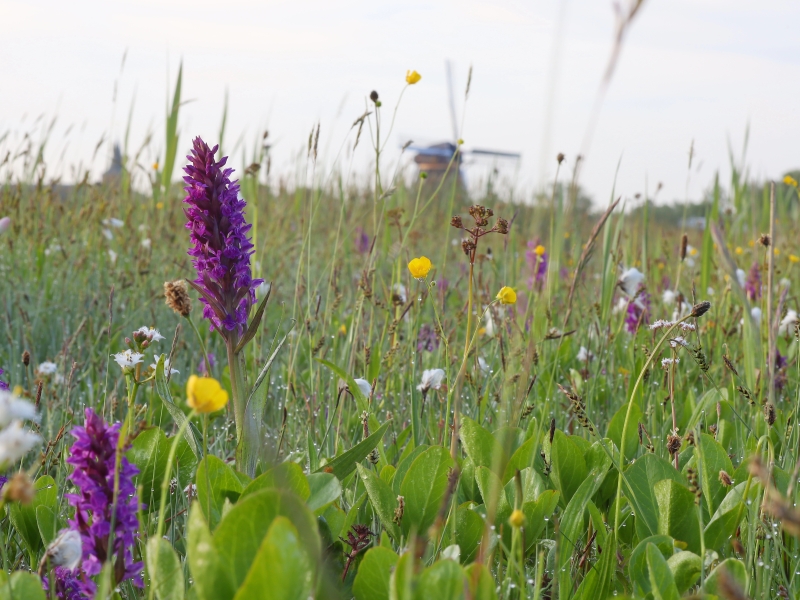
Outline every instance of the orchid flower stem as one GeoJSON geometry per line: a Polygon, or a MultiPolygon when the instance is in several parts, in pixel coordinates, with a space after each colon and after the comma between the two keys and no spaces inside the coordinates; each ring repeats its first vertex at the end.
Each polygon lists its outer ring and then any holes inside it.
{"type": "Polygon", "coordinates": [[[255,466],[258,437],[256,424],[254,419],[247,409],[247,390],[244,377],[244,370],[243,357],[234,351],[239,341],[237,336],[233,336],[226,340],[230,375],[231,387],[237,436],[236,461],[237,470],[252,476],[255,471],[255,466]]]}

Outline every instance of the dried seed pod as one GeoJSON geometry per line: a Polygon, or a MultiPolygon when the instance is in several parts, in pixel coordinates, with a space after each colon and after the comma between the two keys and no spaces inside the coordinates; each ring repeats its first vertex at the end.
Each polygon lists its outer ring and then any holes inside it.
{"type": "Polygon", "coordinates": [[[703,301],[694,305],[691,312],[691,317],[697,318],[705,314],[710,308],[712,304],[708,301],[703,301]]]}
{"type": "Polygon", "coordinates": [[[726,471],[720,469],[719,474],[719,479],[723,486],[730,487],[733,483],[733,482],[730,476],[726,471]]]}

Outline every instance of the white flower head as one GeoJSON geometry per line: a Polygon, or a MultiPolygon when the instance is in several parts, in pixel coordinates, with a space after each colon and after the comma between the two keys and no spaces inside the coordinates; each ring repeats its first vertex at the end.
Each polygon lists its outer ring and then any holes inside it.
{"type": "Polygon", "coordinates": [[[353,380],[357,385],[362,394],[365,398],[369,398],[370,394],[371,394],[372,388],[371,384],[365,379],[358,378],[353,380]]]}
{"type": "Polygon", "coordinates": [[[715,291],[713,287],[709,286],[707,288],[707,293],[709,296],[713,296],[715,295],[715,291]]]}
{"type": "Polygon", "coordinates": [[[102,232],[103,236],[109,241],[113,240],[114,237],[113,233],[110,229],[104,228],[103,227],[102,232]]]}
{"type": "Polygon", "coordinates": [[[397,297],[402,304],[407,303],[407,293],[406,289],[404,285],[400,283],[395,283],[392,288],[393,296],[397,297]]]}
{"type": "Polygon", "coordinates": [[[644,274],[634,267],[632,267],[623,272],[620,278],[619,283],[624,293],[630,297],[633,297],[638,291],[639,287],[645,279],[644,274]]]}
{"type": "Polygon", "coordinates": [[[662,368],[666,368],[670,365],[679,363],[681,359],[677,358],[665,358],[661,360],[662,368]]]}
{"type": "Polygon", "coordinates": [[[41,443],[41,437],[37,434],[24,427],[21,421],[14,421],[7,427],[0,431],[0,465],[8,466],[21,458],[32,449],[41,443]]]}
{"type": "Polygon", "coordinates": [[[146,249],[150,249],[152,244],[152,243],[150,238],[146,238],[141,241],[141,246],[146,249]]]}
{"type": "Polygon", "coordinates": [[[671,321],[660,319],[653,322],[649,327],[650,330],[658,330],[664,328],[668,328],[674,325],[674,321],[671,321]]]}
{"type": "Polygon", "coordinates": [[[160,333],[157,329],[144,326],[133,332],[134,338],[137,342],[141,343],[142,338],[148,342],[159,341],[166,339],[160,333]]]}
{"type": "Polygon", "coordinates": [[[740,268],[739,267],[736,271],[736,277],[740,287],[744,289],[746,282],[746,274],[744,270],[740,268]]]}
{"type": "Polygon", "coordinates": [[[798,321],[798,312],[792,309],[789,309],[784,317],[781,321],[779,327],[779,334],[782,335],[793,330],[798,321]]]}
{"type": "Polygon", "coordinates": [[[489,366],[486,360],[482,357],[478,357],[478,362],[480,370],[485,374],[489,372],[489,366]]]}
{"type": "Polygon", "coordinates": [[[582,362],[587,363],[594,358],[594,354],[592,352],[588,351],[586,347],[581,346],[578,353],[576,357],[578,361],[582,362]]]}
{"type": "MultiPolygon", "coordinates": [[[[171,362],[168,356],[164,356],[164,368],[165,374],[179,374],[178,370],[171,368],[171,362]]],[[[154,361],[150,366],[151,369],[156,370],[158,363],[161,358],[161,355],[154,355],[153,359],[154,361]]]]}
{"type": "Polygon", "coordinates": [[[116,263],[117,257],[118,256],[116,252],[110,249],[108,251],[109,258],[112,265],[116,263]]]}
{"type": "Polygon", "coordinates": [[[437,369],[424,370],[422,376],[421,383],[417,386],[417,390],[422,392],[424,395],[430,389],[438,390],[441,386],[446,372],[442,369],[437,368],[437,369]]]}
{"type": "Polygon", "coordinates": [[[123,352],[113,355],[115,360],[124,373],[132,372],[134,368],[137,364],[141,363],[144,355],[129,349],[123,352]]]}
{"type": "Polygon", "coordinates": [[[753,320],[757,323],[761,322],[762,315],[762,311],[760,307],[752,307],[751,310],[751,316],[753,320]]]}
{"type": "Polygon", "coordinates": [[[491,309],[486,312],[485,322],[486,320],[485,329],[485,334],[489,337],[494,337],[494,323],[491,309]]]}
{"type": "Polygon", "coordinates": [[[120,228],[124,225],[124,221],[117,218],[107,218],[102,221],[102,224],[108,227],[120,228]]]}
{"type": "Polygon", "coordinates": [[[82,556],[82,539],[79,532],[72,529],[66,529],[61,531],[57,537],[47,548],[46,555],[50,557],[53,565],[63,567],[69,570],[74,570],[79,566],[82,556]]]}
{"type": "Polygon", "coordinates": [[[665,305],[670,305],[674,304],[680,292],[667,289],[663,291],[662,296],[662,300],[665,305]]]}
{"type": "Polygon", "coordinates": [[[36,371],[38,375],[44,377],[48,377],[56,373],[58,369],[56,363],[48,361],[44,361],[37,367],[36,371]]]}
{"type": "Polygon", "coordinates": [[[680,329],[684,331],[694,331],[697,329],[696,328],[695,324],[688,322],[683,322],[679,324],[680,329]]]}
{"type": "Polygon", "coordinates": [[[38,421],[38,416],[33,404],[25,400],[19,398],[9,391],[0,390],[0,428],[5,427],[13,421],[22,421],[27,420],[38,421]]]}
{"type": "Polygon", "coordinates": [[[779,282],[779,286],[782,288],[789,288],[791,284],[791,282],[788,278],[784,277],[779,282]]]}
{"type": "Polygon", "coordinates": [[[687,341],[681,336],[678,336],[668,341],[670,342],[669,343],[672,348],[677,348],[678,346],[687,347],[688,345],[687,341]]]}

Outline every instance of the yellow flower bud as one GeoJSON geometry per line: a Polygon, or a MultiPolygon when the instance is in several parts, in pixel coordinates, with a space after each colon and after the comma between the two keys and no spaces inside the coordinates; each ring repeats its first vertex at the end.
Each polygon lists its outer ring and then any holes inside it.
{"type": "Polygon", "coordinates": [[[413,85],[417,83],[421,80],[421,75],[417,71],[413,70],[408,70],[406,76],[406,81],[409,85],[413,85]]]}
{"type": "Polygon", "coordinates": [[[419,280],[425,279],[432,268],[432,262],[426,257],[422,256],[422,257],[412,259],[408,264],[408,268],[412,276],[419,280]]]}
{"type": "Polygon", "coordinates": [[[496,297],[503,304],[516,304],[516,294],[514,290],[507,286],[501,288],[496,297]]]}
{"type": "Polygon", "coordinates": [[[539,244],[540,245],[537,245],[534,251],[536,255],[540,257],[544,255],[546,251],[545,247],[543,245],[539,244]]]}
{"type": "Polygon", "coordinates": [[[227,391],[223,389],[217,380],[209,377],[199,377],[196,375],[191,375],[186,384],[187,404],[199,413],[208,413],[215,412],[225,407],[228,402],[229,398],[227,391]]]}
{"type": "Polygon", "coordinates": [[[526,522],[525,514],[519,509],[515,509],[512,513],[509,518],[509,523],[513,528],[518,529],[524,526],[526,522]]]}

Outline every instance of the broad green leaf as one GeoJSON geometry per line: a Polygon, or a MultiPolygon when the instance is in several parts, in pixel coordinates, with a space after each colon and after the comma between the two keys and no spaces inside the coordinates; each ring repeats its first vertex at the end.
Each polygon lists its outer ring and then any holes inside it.
{"type": "Polygon", "coordinates": [[[513,503],[508,498],[499,478],[487,467],[477,467],[475,477],[487,510],[494,510],[494,519],[493,524],[498,526],[506,522],[510,515],[513,509],[513,503]]]}
{"type": "Polygon", "coordinates": [[[734,507],[723,513],[717,516],[705,527],[704,534],[704,541],[707,549],[719,550],[725,545],[736,530],[741,519],[746,513],[738,507],[734,507]]]}
{"type": "Polygon", "coordinates": [[[9,577],[0,584],[0,600],[46,600],[46,596],[38,576],[34,574],[21,571],[13,571],[9,577]]]}
{"type": "Polygon", "coordinates": [[[507,461],[504,450],[491,433],[471,418],[463,415],[460,433],[460,437],[466,453],[477,467],[483,466],[491,469],[500,476],[503,472],[507,461]]]}
{"type": "Polygon", "coordinates": [[[704,582],[703,588],[706,593],[723,597],[720,590],[720,581],[721,577],[727,576],[729,581],[735,585],[742,591],[743,595],[747,592],[749,579],[746,568],[743,562],[737,559],[729,558],[721,562],[714,570],[709,573],[704,582]]]}
{"type": "Polygon", "coordinates": [[[561,493],[561,502],[566,506],[582,483],[586,478],[587,470],[582,451],[560,430],[556,430],[551,451],[552,468],[551,479],[555,487],[561,493]]]}
{"type": "Polygon", "coordinates": [[[696,583],[700,576],[702,567],[702,562],[700,556],[688,551],[681,551],[674,554],[667,559],[668,564],[673,576],[674,583],[679,594],[683,594],[696,583]]]}
{"type": "MultiPolygon", "coordinates": [[[[472,562],[477,554],[482,540],[485,526],[485,522],[482,516],[470,508],[470,503],[465,503],[457,508],[455,518],[455,543],[460,547],[460,563],[465,564],[472,562]]],[[[451,540],[453,523],[451,519],[444,533],[443,539],[447,541],[451,540]]],[[[491,548],[487,548],[486,550],[487,554],[491,548]]]]}
{"type": "MultiPolygon", "coordinates": [[[[625,464],[635,456],[639,449],[638,438],[638,423],[643,420],[643,414],[638,404],[634,402],[631,410],[625,442],[625,464]]],[[[606,437],[612,440],[617,448],[622,448],[621,443],[625,419],[628,408],[628,403],[621,406],[609,423],[606,437]]]]}
{"type": "Polygon", "coordinates": [[[652,454],[646,454],[625,470],[625,475],[623,483],[625,494],[633,508],[636,521],[636,531],[641,539],[658,533],[659,508],[655,496],[654,487],[657,482],[666,479],[672,479],[685,485],[686,481],[685,477],[674,468],[669,462],[652,454]]]}
{"type": "Polygon", "coordinates": [[[649,570],[646,557],[646,548],[651,544],[656,546],[663,555],[672,556],[674,545],[673,539],[669,536],[665,535],[654,535],[641,540],[631,554],[628,564],[628,575],[637,596],[646,596],[652,592],[649,574],[649,570]]]}
{"type": "Polygon", "coordinates": [[[400,558],[393,551],[382,547],[373,547],[367,551],[359,565],[353,585],[353,590],[356,600],[389,600],[390,594],[390,580],[393,569],[400,558]]]}
{"type": "Polygon", "coordinates": [[[546,490],[539,495],[537,500],[523,504],[522,509],[526,519],[526,524],[524,530],[526,545],[526,553],[530,552],[534,549],[536,542],[541,534],[545,529],[550,518],[554,512],[558,504],[559,498],[559,492],[552,490],[546,490]]]}
{"type": "Polygon", "coordinates": [[[404,457],[400,461],[398,465],[392,481],[392,488],[395,494],[399,496],[401,486],[406,474],[417,457],[430,448],[430,446],[425,445],[421,445],[414,448],[404,457]]]}
{"type": "MultiPolygon", "coordinates": [[[[366,468],[359,464],[357,468],[360,477],[367,491],[372,507],[380,519],[382,525],[395,541],[400,539],[400,531],[398,527],[394,522],[395,511],[397,508],[397,500],[390,487],[378,477],[374,473],[372,470],[366,468]]],[[[405,514],[403,518],[405,521],[405,514]]]]}
{"type": "Polygon", "coordinates": [[[695,496],[690,490],[674,480],[668,479],[656,483],[654,491],[659,510],[658,533],[669,535],[674,539],[685,543],[689,551],[700,553],[699,523],[695,503],[695,496]]]}
{"type": "Polygon", "coordinates": [[[315,471],[320,472],[332,473],[341,481],[356,469],[356,464],[364,460],[367,456],[380,442],[391,421],[387,421],[379,429],[347,451],[331,460],[324,466],[315,471]]]}
{"type": "Polygon", "coordinates": [[[341,483],[334,475],[326,473],[312,473],[307,478],[310,491],[310,495],[306,501],[308,508],[318,515],[325,511],[327,507],[341,497],[342,491],[341,483]]]}
{"type": "Polygon", "coordinates": [[[529,467],[533,467],[535,457],[537,456],[536,450],[538,445],[533,437],[526,441],[513,453],[506,466],[502,480],[505,483],[512,479],[517,469],[521,471],[529,467]]]}
{"type": "Polygon", "coordinates": [[[35,554],[43,548],[42,539],[37,522],[36,512],[40,506],[44,506],[53,511],[57,510],[57,496],[56,483],[52,477],[46,475],[37,479],[33,485],[35,494],[33,500],[30,504],[24,505],[19,502],[11,502],[7,504],[11,523],[20,535],[30,553],[35,554]]]}
{"type": "Polygon", "coordinates": [[[427,568],[419,575],[414,595],[414,600],[461,600],[463,596],[465,577],[463,570],[457,562],[445,559],[434,562],[434,564],[427,568]]]}
{"type": "Polygon", "coordinates": [[[490,570],[485,565],[478,563],[474,563],[464,568],[467,582],[470,592],[470,598],[473,600],[497,600],[497,594],[495,590],[495,582],[490,570]]]}
{"type": "Polygon", "coordinates": [[[614,577],[616,570],[616,563],[617,559],[615,538],[612,534],[606,537],[611,542],[606,542],[605,547],[600,548],[602,551],[597,562],[589,572],[581,583],[574,597],[577,600],[595,600],[601,598],[607,598],[610,594],[614,577]]]}
{"type": "Polygon", "coordinates": [[[302,543],[297,529],[289,519],[279,515],[273,521],[261,544],[244,581],[235,596],[235,600],[306,600],[311,596],[313,572],[312,564],[302,543]]]}
{"type": "MultiPolygon", "coordinates": [[[[127,459],[139,469],[139,473],[134,480],[136,484],[142,486],[142,500],[148,506],[158,506],[160,502],[162,482],[167,470],[169,455],[174,438],[168,438],[162,429],[154,427],[142,432],[136,437],[127,453],[127,459]]],[[[183,490],[191,480],[191,475],[196,465],[196,460],[188,443],[184,439],[179,441],[175,456],[175,463],[171,470],[172,476],[178,478],[178,489],[183,490]]]]}
{"type": "Polygon", "coordinates": [[[234,503],[238,500],[244,488],[240,479],[231,467],[211,454],[205,459],[199,463],[196,474],[196,481],[198,501],[212,530],[216,527],[222,517],[222,509],[226,498],[234,503]]]}
{"type": "Polygon", "coordinates": [[[648,544],[646,548],[646,559],[648,567],[651,587],[652,592],[656,600],[679,600],[680,596],[676,587],[668,564],[661,552],[654,544],[648,544]]]}
{"type": "Polygon", "coordinates": [[[434,521],[446,493],[449,472],[454,465],[449,453],[446,449],[440,446],[433,446],[416,458],[406,474],[403,481],[400,494],[405,498],[405,509],[401,526],[406,535],[413,529],[424,533],[434,521]]]}
{"type": "Polygon", "coordinates": [[[36,518],[38,529],[45,546],[52,542],[57,536],[59,529],[59,521],[54,511],[50,508],[46,506],[41,505],[36,508],[36,518]]]}
{"type": "Polygon", "coordinates": [[[390,600],[412,600],[414,572],[415,565],[413,551],[407,551],[400,556],[390,577],[390,600]]]}
{"type": "Polygon", "coordinates": [[[310,490],[309,483],[301,467],[297,463],[291,462],[284,462],[273,467],[257,477],[244,488],[240,497],[243,498],[255,492],[263,489],[272,488],[290,491],[305,501],[310,497],[310,490]]]}
{"type": "Polygon", "coordinates": [[[183,600],[185,591],[184,586],[184,576],[180,561],[174,550],[167,540],[155,537],[148,540],[147,545],[146,559],[147,569],[150,580],[150,585],[153,589],[158,600],[183,600]]]}
{"type": "Polygon", "coordinates": [[[703,494],[703,498],[708,508],[708,514],[712,516],[726,494],[726,489],[722,484],[718,474],[723,470],[729,474],[733,472],[733,467],[726,451],[712,436],[702,433],[700,437],[699,457],[701,462],[700,467],[700,482],[703,494]]]}
{"type": "Polygon", "coordinates": [[[187,561],[189,565],[193,581],[192,589],[196,593],[198,600],[228,600],[234,597],[236,586],[233,580],[233,573],[224,567],[220,554],[214,546],[212,537],[198,501],[194,501],[191,507],[187,527],[187,561]]]}

